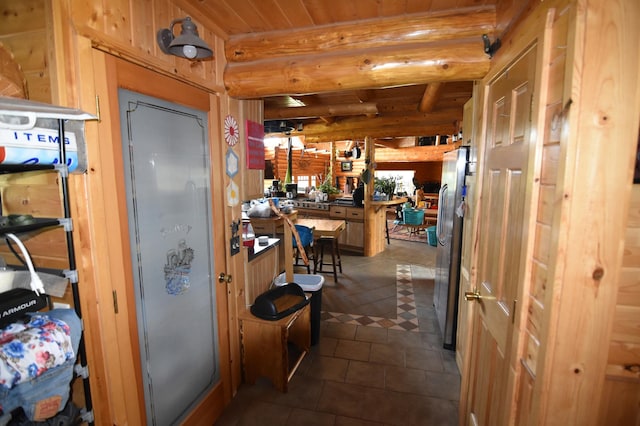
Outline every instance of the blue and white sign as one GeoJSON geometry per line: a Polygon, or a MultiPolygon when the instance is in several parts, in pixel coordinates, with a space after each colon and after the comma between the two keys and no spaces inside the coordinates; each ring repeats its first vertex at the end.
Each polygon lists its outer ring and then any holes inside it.
{"type": "MultiPolygon", "coordinates": [[[[59,135],[57,130],[36,127],[28,130],[20,130],[0,129],[0,163],[5,164],[57,164],[59,161],[59,135]]],[[[79,163],[76,136],[73,132],[65,132],[64,140],[67,159],[67,165],[70,172],[76,169],[79,163]]]]}

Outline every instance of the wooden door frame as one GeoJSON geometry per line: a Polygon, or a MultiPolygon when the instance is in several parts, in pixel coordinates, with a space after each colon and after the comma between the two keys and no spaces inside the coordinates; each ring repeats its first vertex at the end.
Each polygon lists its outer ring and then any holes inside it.
{"type": "MultiPolygon", "coordinates": [[[[546,8],[539,7],[525,22],[519,29],[530,23],[520,34],[516,31],[510,34],[511,38],[503,41],[503,47],[494,58],[489,72],[481,82],[478,90],[473,95],[479,94],[481,99],[473,107],[482,107],[479,116],[480,128],[474,134],[477,138],[477,171],[476,186],[477,190],[475,213],[471,235],[472,243],[470,285],[473,289],[478,287],[479,235],[482,224],[480,214],[483,201],[484,171],[486,160],[486,146],[490,105],[488,93],[490,84],[498,78],[527,51],[537,43],[536,66],[534,78],[534,102],[531,108],[531,128],[537,130],[544,117],[539,117],[536,105],[541,102],[539,90],[541,85],[541,63],[544,59],[542,40],[545,19],[540,20],[542,16],[546,16],[546,8]]],[[[469,394],[471,385],[471,379],[476,372],[472,357],[473,349],[477,343],[474,337],[474,317],[478,308],[475,303],[468,309],[465,330],[466,351],[462,358],[461,385],[459,412],[459,425],[466,424],[470,408],[469,394]]],[[[515,366],[516,373],[511,379],[507,378],[505,383],[506,395],[501,395],[500,398],[508,397],[511,402],[507,406],[510,411],[502,418],[511,419],[515,413],[513,402],[517,396],[518,372],[517,359],[522,350],[522,334],[519,330],[523,315],[523,303],[518,303],[514,313],[514,324],[511,335],[507,336],[509,354],[505,354],[505,359],[509,366],[515,366]]],[[[529,272],[526,260],[532,251],[534,238],[531,232],[535,219],[532,205],[537,197],[537,189],[527,186],[526,191],[522,226],[526,242],[520,257],[520,275],[523,279],[517,290],[516,300],[522,301],[526,278],[529,272]]],[[[535,140],[529,140],[527,178],[537,175],[539,163],[538,152],[539,134],[535,140]]]]}
{"type": "MultiPolygon", "coordinates": [[[[88,156],[89,170],[85,185],[87,200],[81,215],[88,215],[83,245],[90,247],[89,256],[83,263],[83,269],[94,283],[96,305],[88,307],[92,329],[91,340],[94,370],[92,386],[97,388],[101,403],[95,404],[97,423],[114,424],[145,424],[146,411],[143,391],[130,251],[128,224],[124,187],[121,138],[117,89],[122,88],[208,112],[208,132],[211,169],[211,210],[221,215],[212,221],[214,235],[224,237],[223,192],[218,188],[223,172],[221,148],[212,142],[220,127],[218,97],[186,84],[94,49],[89,49],[82,65],[92,78],[97,104],[100,108],[100,121],[95,128],[87,127],[87,140],[91,141],[88,156]]],[[[185,420],[185,424],[216,420],[231,397],[228,299],[226,288],[216,284],[216,297],[218,328],[220,383],[211,394],[212,398],[201,402],[185,420]],[[213,404],[213,399],[222,403],[213,404]]],[[[215,274],[226,269],[226,253],[223,246],[214,252],[215,274]]]]}

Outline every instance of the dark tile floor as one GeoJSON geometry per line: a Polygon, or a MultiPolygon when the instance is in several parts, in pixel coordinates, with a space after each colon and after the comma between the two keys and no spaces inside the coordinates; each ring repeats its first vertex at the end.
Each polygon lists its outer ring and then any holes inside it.
{"type": "Polygon", "coordinates": [[[442,341],[432,304],[435,248],[422,243],[393,240],[384,252],[374,257],[351,256],[343,253],[343,272],[335,283],[331,274],[324,275],[320,341],[305,358],[289,384],[289,390],[286,394],[275,390],[267,379],[259,379],[255,385],[242,385],[216,425],[320,425],[343,426],[370,425],[457,425],[460,378],[453,352],[442,349],[442,341]]]}

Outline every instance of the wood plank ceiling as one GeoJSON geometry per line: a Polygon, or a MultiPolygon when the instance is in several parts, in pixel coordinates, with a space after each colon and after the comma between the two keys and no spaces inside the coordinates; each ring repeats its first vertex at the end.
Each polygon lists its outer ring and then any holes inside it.
{"type": "Polygon", "coordinates": [[[184,0],[184,8],[226,38],[225,51],[227,62],[224,78],[227,89],[232,96],[243,99],[264,99],[265,124],[268,131],[278,131],[282,123],[295,135],[305,135],[305,143],[361,139],[370,135],[388,145],[407,143],[407,138],[417,143],[418,137],[457,133],[461,126],[463,104],[472,96],[472,80],[482,77],[488,68],[489,59],[484,50],[482,34],[488,34],[492,40],[496,30],[496,10],[511,0],[210,0],[184,0]]]}

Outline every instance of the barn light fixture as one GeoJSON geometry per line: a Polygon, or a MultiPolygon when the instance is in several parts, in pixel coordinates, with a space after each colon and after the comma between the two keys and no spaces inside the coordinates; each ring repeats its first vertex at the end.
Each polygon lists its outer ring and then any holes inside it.
{"type": "Polygon", "coordinates": [[[213,53],[212,49],[199,37],[196,25],[192,22],[190,17],[176,19],[171,22],[170,27],[159,30],[157,34],[157,41],[160,48],[164,53],[173,55],[189,59],[203,59],[211,57],[213,53]],[[181,23],[181,32],[179,36],[174,37],[173,30],[173,26],[178,23],[181,23]]]}

